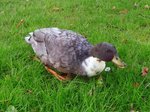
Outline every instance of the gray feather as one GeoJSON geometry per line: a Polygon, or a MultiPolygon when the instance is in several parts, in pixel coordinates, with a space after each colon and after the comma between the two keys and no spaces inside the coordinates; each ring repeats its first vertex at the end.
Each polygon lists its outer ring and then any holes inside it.
{"type": "Polygon", "coordinates": [[[37,30],[34,31],[32,36],[31,37],[30,42],[34,51],[44,64],[50,67],[53,67],[62,72],[65,73],[84,74],[84,72],[82,69],[81,64],[83,60],[89,56],[89,52],[92,47],[92,45],[88,43],[86,39],[81,35],[72,31],[68,30],[63,30],[56,28],[45,28],[37,30]]]}

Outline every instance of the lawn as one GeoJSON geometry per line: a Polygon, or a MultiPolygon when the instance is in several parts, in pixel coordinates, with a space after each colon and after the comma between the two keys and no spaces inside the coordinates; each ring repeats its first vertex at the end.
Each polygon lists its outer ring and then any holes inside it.
{"type": "Polygon", "coordinates": [[[90,112],[109,112],[116,111],[120,112],[139,111],[141,112],[150,111],[150,76],[149,72],[146,76],[142,76],[141,73],[143,67],[150,67],[150,1],[148,0],[93,0],[1,0],[0,3],[0,74],[0,112],[16,110],[19,112],[90,112]],[[69,29],[78,32],[86,37],[90,43],[95,44],[105,41],[114,44],[118,50],[120,57],[129,65],[124,69],[120,69],[111,63],[107,63],[107,66],[111,67],[112,71],[110,72],[102,72],[101,76],[103,79],[103,84],[99,84],[99,76],[91,78],[89,80],[79,77],[67,82],[61,82],[47,72],[42,64],[34,60],[33,61],[34,53],[31,47],[25,43],[24,38],[28,33],[42,27],[56,27],[64,29],[69,29]],[[21,24],[18,23],[22,20],[21,24]]]}

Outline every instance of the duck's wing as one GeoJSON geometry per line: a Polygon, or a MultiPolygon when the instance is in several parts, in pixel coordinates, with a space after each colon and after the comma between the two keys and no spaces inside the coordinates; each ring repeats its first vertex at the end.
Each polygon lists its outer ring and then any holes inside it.
{"type": "MultiPolygon", "coordinates": [[[[91,47],[91,46],[82,35],[79,34],[69,30],[63,30],[56,28],[43,28],[45,29],[40,29],[33,32],[33,40],[37,42],[36,48],[37,46],[37,48],[41,47],[41,43],[43,45],[42,49],[42,51],[44,47],[44,52],[46,53],[47,57],[47,65],[52,66],[62,72],[69,73],[74,72],[74,70],[77,70],[81,62],[84,58],[88,56],[88,52],[91,47]],[[40,47],[39,45],[40,43],[40,47]]],[[[39,48],[38,50],[34,50],[34,51],[39,52],[39,48]]],[[[36,54],[38,54],[37,52],[36,54]]]]}
{"type": "Polygon", "coordinates": [[[48,57],[50,64],[51,64],[60,71],[67,73],[74,73],[76,70],[76,72],[81,68],[79,67],[83,59],[84,58],[88,56],[88,50],[91,46],[90,45],[85,38],[81,35],[72,31],[68,30],[52,29],[53,31],[53,33],[48,34],[45,39],[45,44],[47,49],[48,57]]]}

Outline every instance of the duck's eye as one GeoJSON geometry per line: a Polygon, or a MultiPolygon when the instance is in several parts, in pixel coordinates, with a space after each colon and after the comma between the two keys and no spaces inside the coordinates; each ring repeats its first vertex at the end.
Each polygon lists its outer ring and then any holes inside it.
{"type": "Polygon", "coordinates": [[[116,57],[116,60],[118,60],[118,57],[116,57]]]}

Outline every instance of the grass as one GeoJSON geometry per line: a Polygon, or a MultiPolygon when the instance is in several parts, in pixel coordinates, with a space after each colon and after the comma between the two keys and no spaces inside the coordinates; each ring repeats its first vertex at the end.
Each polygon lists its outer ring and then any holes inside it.
{"type": "Polygon", "coordinates": [[[23,112],[27,111],[32,112],[80,112],[105,112],[118,111],[120,112],[134,110],[143,112],[146,111],[150,111],[150,73],[145,77],[141,77],[141,69],[146,66],[150,68],[150,10],[143,7],[147,4],[150,5],[150,0],[134,0],[130,1],[116,0],[109,1],[99,0],[48,0],[1,0],[0,3],[0,74],[0,111],[3,112],[7,110],[10,106],[14,106],[19,112],[23,112]],[[44,69],[43,65],[31,59],[34,54],[30,46],[25,43],[24,38],[28,33],[42,27],[57,27],[65,29],[70,29],[85,35],[92,44],[96,44],[103,41],[110,42],[116,46],[122,59],[128,64],[128,67],[124,69],[119,69],[111,63],[106,64],[112,68],[112,72],[108,73],[104,72],[101,74],[103,78],[103,86],[100,86],[97,82],[97,78],[95,77],[87,81],[83,80],[82,78],[78,77],[71,81],[63,83],[57,80],[44,69]],[[16,29],[16,26],[22,18],[25,22],[16,29]],[[135,1],[138,5],[138,7],[134,7],[135,1]],[[89,91],[92,91],[92,95],[89,95],[89,91]],[[114,5],[116,9],[111,9],[114,5]]]}

